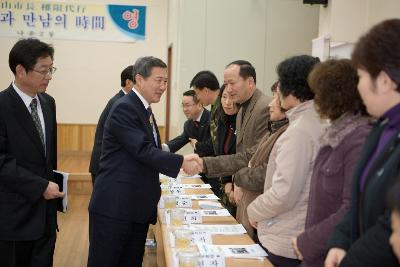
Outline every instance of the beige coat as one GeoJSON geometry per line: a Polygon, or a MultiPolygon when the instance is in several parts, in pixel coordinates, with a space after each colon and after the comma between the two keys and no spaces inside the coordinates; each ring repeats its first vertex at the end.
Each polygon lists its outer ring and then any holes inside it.
{"type": "Polygon", "coordinates": [[[267,168],[263,194],[257,197],[247,208],[249,219],[258,223],[258,236],[261,244],[274,254],[285,257],[292,258],[296,258],[291,242],[291,238],[299,235],[304,230],[310,183],[314,162],[320,147],[320,137],[329,124],[322,122],[315,110],[313,105],[313,101],[308,101],[288,111],[286,114],[289,120],[289,126],[285,132],[278,138],[271,152],[267,168]]]}
{"type": "Polygon", "coordinates": [[[250,234],[253,234],[253,229],[249,223],[248,220],[246,208],[253,200],[263,192],[265,178],[265,174],[269,156],[273,146],[278,137],[285,131],[288,125],[286,124],[282,126],[272,134],[268,133],[261,139],[260,143],[247,150],[245,152],[228,155],[224,155],[216,157],[207,157],[203,158],[204,166],[204,171],[207,177],[218,177],[222,176],[235,175],[235,183],[243,189],[246,193],[245,197],[240,201],[240,205],[246,213],[241,214],[240,221],[245,227],[250,234]],[[251,168],[249,166],[251,162],[251,168]]]}
{"type": "MultiPolygon", "coordinates": [[[[236,131],[237,135],[236,144],[236,153],[244,152],[248,149],[259,143],[261,139],[268,131],[269,113],[268,111],[270,99],[257,88],[252,97],[243,118],[242,107],[238,113],[236,123],[236,131]]],[[[254,231],[248,221],[246,207],[253,199],[259,195],[259,192],[250,191],[243,189],[243,196],[237,207],[236,216],[237,221],[243,224],[250,236],[253,236],[254,231]]]]}

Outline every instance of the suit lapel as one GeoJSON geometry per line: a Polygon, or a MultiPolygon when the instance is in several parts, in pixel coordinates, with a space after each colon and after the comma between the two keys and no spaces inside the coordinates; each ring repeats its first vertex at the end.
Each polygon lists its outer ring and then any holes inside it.
{"type": "Polygon", "coordinates": [[[27,135],[32,141],[38,149],[43,156],[45,156],[45,152],[39,136],[39,134],[34,124],[32,117],[24,103],[11,85],[8,89],[9,94],[13,108],[14,115],[17,120],[21,126],[25,131],[27,135]]]}
{"type": "MultiPolygon", "coordinates": [[[[249,105],[247,108],[245,115],[243,119],[243,122],[242,129],[245,129],[248,122],[249,122],[252,112],[259,97],[259,94],[257,88],[256,90],[251,98],[249,105]]],[[[241,132],[243,132],[242,130],[241,132]]]]}
{"type": "Polygon", "coordinates": [[[242,122],[243,112],[243,108],[241,107],[238,112],[236,120],[236,127],[237,135],[237,139],[236,143],[239,144],[242,140],[242,122]]]}
{"type": "Polygon", "coordinates": [[[53,116],[54,116],[51,111],[49,104],[42,95],[38,95],[40,102],[40,103],[42,110],[45,124],[46,142],[46,155],[48,155],[52,148],[52,142],[51,138],[53,135],[53,131],[54,131],[52,122],[53,120],[53,116]]]}
{"type": "Polygon", "coordinates": [[[125,94],[123,90],[122,89],[116,94],[120,97],[123,97],[125,94]]]}
{"type": "Polygon", "coordinates": [[[157,135],[157,143],[156,145],[155,143],[156,147],[160,148],[161,141],[160,139],[160,135],[156,120],[154,114],[152,114],[153,118],[154,125],[157,135]]]}
{"type": "MultiPolygon", "coordinates": [[[[141,111],[141,116],[143,120],[148,133],[151,138],[152,141],[153,139],[153,144],[157,147],[158,147],[155,142],[153,132],[152,126],[151,126],[147,111],[144,106],[140,99],[136,94],[136,93],[132,91],[127,95],[133,99],[134,105],[136,105],[141,111]]],[[[158,130],[156,122],[153,113],[153,116],[152,114],[154,124],[156,129],[157,134],[158,144],[160,144],[160,139],[158,130]]]]}
{"type": "Polygon", "coordinates": [[[366,165],[371,156],[374,152],[376,148],[379,141],[380,136],[384,128],[384,126],[381,121],[381,123],[372,130],[368,138],[364,148],[361,154],[362,156],[360,159],[355,172],[354,172],[357,178],[353,180],[358,184],[366,165]]]}
{"type": "Polygon", "coordinates": [[[210,115],[209,111],[203,108],[203,112],[201,117],[200,120],[200,125],[204,125],[208,124],[210,119],[210,115]]]}
{"type": "MultiPolygon", "coordinates": [[[[396,133],[384,147],[379,153],[378,157],[376,157],[369,170],[366,178],[364,188],[366,187],[370,179],[369,178],[374,175],[378,168],[382,166],[383,161],[386,161],[393,152],[395,148],[397,143],[399,143],[399,133],[396,133]]],[[[376,145],[373,151],[371,152],[374,152],[379,143],[380,137],[385,127],[382,127],[380,132],[379,130],[379,137],[377,140],[376,145]]],[[[383,168],[382,170],[379,171],[383,171],[383,168]]]]}
{"type": "Polygon", "coordinates": [[[240,108],[239,112],[238,113],[236,123],[237,121],[237,144],[239,144],[243,139],[244,134],[244,130],[250,119],[252,112],[259,97],[259,92],[257,88],[256,90],[252,96],[249,104],[247,108],[243,119],[242,120],[243,114],[243,108],[240,108]]]}
{"type": "MultiPolygon", "coordinates": [[[[360,180],[363,174],[363,172],[368,161],[374,152],[379,141],[380,136],[386,125],[382,122],[378,122],[372,130],[369,135],[366,139],[365,145],[361,153],[361,157],[358,163],[354,172],[352,184],[352,200],[351,209],[356,211],[359,207],[360,195],[360,180]]],[[[354,235],[352,234],[353,239],[358,236],[359,224],[358,219],[358,215],[352,216],[353,224],[357,227],[353,228],[358,232],[354,235]]],[[[372,172],[371,173],[372,168],[371,168],[365,179],[364,189],[369,181],[369,176],[372,172]]]]}

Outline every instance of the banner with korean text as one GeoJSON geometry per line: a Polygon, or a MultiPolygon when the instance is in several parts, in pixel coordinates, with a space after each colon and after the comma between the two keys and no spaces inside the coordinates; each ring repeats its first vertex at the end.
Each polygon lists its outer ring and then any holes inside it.
{"type": "Polygon", "coordinates": [[[0,1],[0,37],[13,37],[47,39],[81,40],[96,41],[119,42],[132,42],[145,39],[146,19],[146,6],[123,5],[101,4],[87,4],[79,2],[67,1],[63,2],[59,1],[47,1],[25,0],[15,1],[10,0],[6,1],[0,1]]]}

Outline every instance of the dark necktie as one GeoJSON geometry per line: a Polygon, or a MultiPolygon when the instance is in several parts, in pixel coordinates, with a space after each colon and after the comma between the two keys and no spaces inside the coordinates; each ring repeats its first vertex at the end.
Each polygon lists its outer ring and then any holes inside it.
{"type": "Polygon", "coordinates": [[[225,156],[227,154],[228,154],[231,143],[232,135],[234,134],[234,130],[231,125],[230,127],[229,125],[229,127],[227,131],[225,140],[223,148],[225,156]]]}
{"type": "Polygon", "coordinates": [[[150,106],[147,108],[148,118],[149,116],[149,121],[152,127],[153,127],[154,121],[153,122],[152,110],[150,106]]]}
{"type": "Polygon", "coordinates": [[[35,98],[31,101],[30,105],[31,111],[31,115],[34,123],[37,130],[43,146],[45,145],[43,129],[39,118],[37,107],[37,99],[35,98]]]}
{"type": "Polygon", "coordinates": [[[199,128],[200,125],[198,121],[194,121],[194,124],[196,128],[199,128]]]}
{"type": "Polygon", "coordinates": [[[157,131],[156,133],[154,122],[152,110],[150,106],[147,109],[147,111],[149,119],[150,124],[152,128],[154,141],[155,141],[156,146],[158,146],[157,137],[157,131]]]}

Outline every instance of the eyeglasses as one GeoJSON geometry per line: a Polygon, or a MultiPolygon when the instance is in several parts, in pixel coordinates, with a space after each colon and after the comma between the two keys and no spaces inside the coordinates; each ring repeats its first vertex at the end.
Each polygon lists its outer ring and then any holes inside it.
{"type": "Polygon", "coordinates": [[[47,70],[40,71],[32,69],[34,70],[32,71],[34,71],[43,75],[44,76],[48,75],[52,75],[56,72],[57,68],[53,67],[52,67],[47,70]]]}

